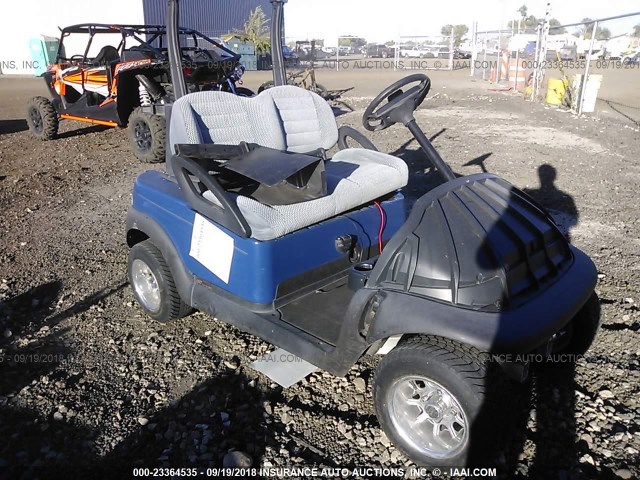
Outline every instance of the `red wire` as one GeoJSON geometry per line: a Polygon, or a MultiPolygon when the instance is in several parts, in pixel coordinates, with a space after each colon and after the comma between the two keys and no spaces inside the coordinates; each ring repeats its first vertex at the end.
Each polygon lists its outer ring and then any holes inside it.
{"type": "Polygon", "coordinates": [[[386,215],[383,208],[379,202],[375,201],[374,203],[377,207],[380,214],[380,226],[378,234],[378,245],[379,253],[382,254],[383,248],[383,235],[386,224],[386,215]]]}

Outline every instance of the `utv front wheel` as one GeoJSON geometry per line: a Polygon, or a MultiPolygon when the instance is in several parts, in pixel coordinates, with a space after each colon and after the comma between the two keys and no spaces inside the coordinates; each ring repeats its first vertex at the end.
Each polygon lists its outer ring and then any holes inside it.
{"type": "Polygon", "coordinates": [[[51,102],[45,97],[39,96],[31,99],[28,104],[27,109],[27,121],[30,131],[37,137],[42,140],[49,140],[54,139],[57,134],[59,125],[58,116],[51,102]]]}
{"type": "Polygon", "coordinates": [[[165,161],[166,130],[165,117],[144,112],[140,108],[136,108],[130,115],[128,125],[128,136],[136,157],[144,163],[160,163],[165,161]]]}
{"type": "Polygon", "coordinates": [[[171,272],[162,254],[151,241],[147,240],[133,246],[129,252],[128,267],[128,277],[136,300],[148,316],[161,322],[165,322],[183,317],[189,314],[193,309],[182,301],[177,289],[171,272]]]}
{"type": "Polygon", "coordinates": [[[471,347],[438,337],[413,337],[399,345],[382,359],[374,377],[374,402],[377,416],[383,429],[391,441],[412,460],[420,465],[443,466],[465,466],[470,459],[470,429],[482,407],[485,397],[484,384],[487,373],[478,351],[471,347]]]}

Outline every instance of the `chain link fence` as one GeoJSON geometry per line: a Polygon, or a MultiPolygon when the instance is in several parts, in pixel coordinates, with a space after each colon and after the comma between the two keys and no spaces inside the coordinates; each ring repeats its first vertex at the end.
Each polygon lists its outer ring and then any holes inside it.
{"type": "Polygon", "coordinates": [[[578,113],[590,113],[597,109],[613,111],[640,125],[640,12],[562,25],[550,25],[548,18],[534,28],[521,29],[517,21],[512,22],[514,28],[507,30],[475,31],[472,36],[471,76],[494,83],[497,89],[520,91],[530,100],[569,107],[578,113]]]}

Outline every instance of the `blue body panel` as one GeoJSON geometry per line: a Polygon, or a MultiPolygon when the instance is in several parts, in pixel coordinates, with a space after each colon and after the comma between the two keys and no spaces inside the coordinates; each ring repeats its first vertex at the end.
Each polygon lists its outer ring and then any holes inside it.
{"type": "MultiPolygon", "coordinates": [[[[365,249],[377,244],[380,225],[380,213],[375,205],[350,212],[270,241],[259,241],[249,238],[241,238],[223,227],[215,225],[234,240],[234,252],[228,284],[223,281],[190,255],[192,234],[195,213],[183,196],[178,185],[161,172],[147,171],[140,175],[135,182],[133,197],[133,208],[138,212],[155,220],[167,234],[175,246],[187,270],[197,277],[253,304],[269,304],[276,300],[278,285],[285,281],[345,257],[345,253],[336,251],[335,239],[344,234],[356,235],[360,246],[365,249]]],[[[407,215],[403,194],[397,193],[392,199],[381,203],[388,219],[382,240],[388,241],[404,223],[407,215]]]]}

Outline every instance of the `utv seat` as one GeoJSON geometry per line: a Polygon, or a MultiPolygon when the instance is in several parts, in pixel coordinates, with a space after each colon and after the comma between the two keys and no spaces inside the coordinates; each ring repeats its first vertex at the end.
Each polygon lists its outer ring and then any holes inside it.
{"type": "MultiPolygon", "coordinates": [[[[242,141],[289,152],[303,153],[322,148],[329,150],[337,144],[338,129],[333,111],[326,101],[315,93],[293,86],[280,86],[266,90],[254,97],[242,97],[225,92],[199,92],[186,95],[177,100],[173,106],[170,124],[170,144],[238,144],[242,141]]],[[[325,165],[327,184],[327,196],[292,205],[268,206],[246,196],[230,194],[252,230],[252,238],[264,241],[274,239],[362,206],[404,187],[408,180],[408,168],[404,161],[390,155],[362,148],[349,148],[338,152],[325,165]]],[[[211,202],[218,203],[212,193],[208,191],[202,195],[211,202]]]]}
{"type": "Polygon", "coordinates": [[[114,62],[120,61],[120,56],[118,51],[114,46],[106,45],[99,51],[98,55],[94,58],[93,63],[96,66],[110,66],[114,62]]]}

